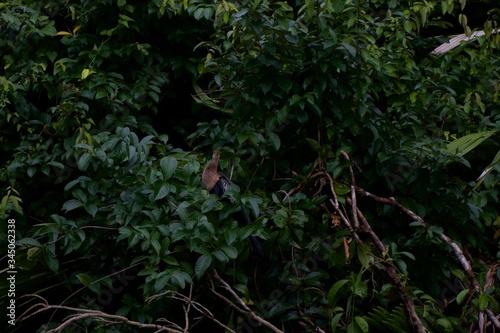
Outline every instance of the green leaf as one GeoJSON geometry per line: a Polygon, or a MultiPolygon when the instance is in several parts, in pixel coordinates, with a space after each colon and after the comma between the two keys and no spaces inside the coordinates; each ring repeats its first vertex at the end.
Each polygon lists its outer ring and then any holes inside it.
{"type": "Polygon", "coordinates": [[[488,307],[488,296],[484,294],[480,294],[478,300],[478,309],[479,311],[484,312],[488,307]]]}
{"type": "Polygon", "coordinates": [[[463,156],[475,148],[482,143],[491,136],[497,132],[497,129],[492,131],[487,131],[476,133],[471,134],[464,136],[449,143],[446,148],[450,153],[455,154],[459,156],[463,156]]]}
{"type": "Polygon", "coordinates": [[[212,255],[218,260],[223,263],[227,263],[229,261],[229,257],[223,251],[218,249],[218,250],[213,251],[212,255]]]}
{"type": "Polygon", "coordinates": [[[331,306],[329,307],[334,307],[337,300],[337,294],[340,289],[346,284],[350,281],[346,279],[342,280],[337,281],[332,287],[331,287],[327,297],[328,303],[331,306]]]}
{"type": "Polygon", "coordinates": [[[38,240],[31,238],[23,238],[16,243],[19,245],[29,245],[39,247],[41,246],[41,244],[38,240]]]}
{"type": "Polygon", "coordinates": [[[467,296],[469,293],[469,289],[464,289],[458,294],[456,298],[457,304],[459,304],[460,305],[467,296]]]}
{"type": "Polygon", "coordinates": [[[335,13],[340,13],[344,10],[346,2],[345,0],[330,0],[333,4],[332,3],[332,7],[335,13]]]}
{"type": "Polygon", "coordinates": [[[50,269],[54,272],[57,273],[59,268],[59,263],[57,259],[51,254],[46,250],[45,252],[44,250],[44,256],[45,262],[49,268],[50,269]]]}
{"type": "Polygon", "coordinates": [[[354,320],[359,328],[360,328],[362,332],[366,333],[369,332],[369,326],[365,319],[364,318],[359,316],[355,316],[354,319],[354,320]]]}
{"type": "Polygon", "coordinates": [[[291,79],[287,77],[282,77],[280,76],[277,81],[278,82],[278,86],[286,93],[288,93],[289,92],[291,88],[293,83],[291,79]]]}
{"type": "Polygon", "coordinates": [[[77,164],[78,168],[82,171],[88,170],[87,169],[91,160],[91,156],[89,153],[85,153],[78,159],[77,164]]]}
{"type": "Polygon", "coordinates": [[[195,269],[195,274],[199,280],[203,276],[206,271],[210,266],[212,262],[212,258],[210,255],[202,254],[198,259],[195,264],[194,271],[195,269]]]}
{"type": "Polygon", "coordinates": [[[281,145],[281,141],[279,136],[276,133],[269,131],[267,134],[273,146],[276,151],[279,151],[281,145]]]}
{"type": "Polygon", "coordinates": [[[172,177],[176,169],[178,164],[177,160],[173,157],[169,156],[162,158],[160,162],[160,166],[162,171],[164,181],[167,180],[172,177]]]}
{"type": "Polygon", "coordinates": [[[262,198],[259,197],[254,195],[247,194],[247,195],[242,196],[242,202],[247,206],[249,205],[252,209],[254,216],[257,217],[259,216],[260,212],[259,204],[263,203],[262,202],[262,198]]]}
{"type": "Polygon", "coordinates": [[[155,191],[155,196],[153,200],[156,201],[165,198],[169,192],[169,189],[170,187],[166,185],[168,184],[159,184],[161,185],[156,187],[158,187],[155,191]]]}
{"type": "Polygon", "coordinates": [[[451,322],[448,319],[444,318],[439,318],[436,323],[445,328],[445,331],[450,332],[454,331],[453,330],[453,326],[451,322]]]}
{"type": "Polygon", "coordinates": [[[237,230],[232,228],[229,228],[224,231],[224,237],[227,244],[230,245],[234,243],[238,236],[238,234],[237,230]]]}
{"type": "Polygon", "coordinates": [[[203,203],[201,207],[201,212],[205,214],[206,213],[210,211],[219,204],[219,200],[214,196],[209,196],[203,203]]]}
{"type": "Polygon", "coordinates": [[[231,259],[236,259],[238,255],[238,252],[236,248],[235,247],[225,246],[221,246],[222,251],[231,259]]]}
{"type": "Polygon", "coordinates": [[[98,209],[97,205],[93,203],[91,203],[86,205],[85,204],[85,208],[88,213],[93,217],[95,217],[96,213],[97,213],[98,209]]]}
{"type": "Polygon", "coordinates": [[[346,42],[342,42],[342,44],[346,50],[350,53],[353,58],[357,57],[356,56],[356,48],[351,45],[350,44],[346,42]]]}
{"type": "Polygon", "coordinates": [[[76,276],[79,281],[85,286],[87,287],[92,283],[92,279],[89,275],[85,274],[77,274],[76,276]]]}
{"type": "Polygon", "coordinates": [[[31,178],[36,172],[36,167],[34,166],[30,166],[27,171],[28,176],[31,178]]]}
{"type": "Polygon", "coordinates": [[[338,324],[340,320],[343,315],[343,313],[337,313],[332,319],[330,324],[332,333],[335,333],[338,326],[338,324]]]}
{"type": "Polygon", "coordinates": [[[360,262],[364,268],[369,268],[372,263],[373,263],[374,259],[371,249],[366,243],[361,243],[357,245],[357,255],[360,262]]]}
{"type": "Polygon", "coordinates": [[[185,272],[179,270],[175,270],[172,275],[171,278],[172,282],[174,282],[182,289],[184,289],[186,285],[186,283],[192,283],[192,280],[190,276],[185,272]]]}
{"type": "Polygon", "coordinates": [[[85,204],[75,199],[72,199],[65,202],[62,208],[63,209],[67,211],[70,211],[83,206],[85,204]]]}

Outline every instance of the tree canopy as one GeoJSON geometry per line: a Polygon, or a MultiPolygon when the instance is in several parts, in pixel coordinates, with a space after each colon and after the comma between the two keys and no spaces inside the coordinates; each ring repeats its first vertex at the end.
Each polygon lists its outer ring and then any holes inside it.
{"type": "Polygon", "coordinates": [[[0,142],[1,218],[0,246],[8,250],[15,233],[15,251],[5,251],[6,272],[15,270],[15,297],[10,296],[11,284],[4,278],[0,283],[2,305],[15,301],[15,325],[7,324],[12,333],[35,327],[37,332],[203,332],[210,331],[269,332],[485,332],[499,329],[500,247],[499,187],[500,177],[500,35],[497,27],[500,9],[494,1],[439,0],[415,1],[350,0],[300,1],[244,0],[237,1],[115,0],[13,0],[0,3],[0,142]],[[234,183],[221,199],[207,192],[200,180],[203,169],[215,149],[221,152],[219,167],[234,183]],[[462,32],[468,37],[450,51],[438,55],[430,51],[462,32]],[[248,238],[259,237],[265,252],[263,259],[253,255],[248,238]],[[237,224],[236,214],[247,212],[253,221],[247,225],[237,224]]]}

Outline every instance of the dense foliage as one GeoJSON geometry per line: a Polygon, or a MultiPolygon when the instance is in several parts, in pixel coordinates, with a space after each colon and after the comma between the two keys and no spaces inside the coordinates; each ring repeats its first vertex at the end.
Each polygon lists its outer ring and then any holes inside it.
{"type": "MultiPolygon", "coordinates": [[[[2,258],[16,261],[16,322],[9,330],[21,332],[37,326],[37,332],[250,331],[275,332],[413,332],[463,332],[498,328],[500,264],[499,172],[500,168],[500,35],[496,33],[499,9],[490,2],[469,4],[465,0],[420,1],[342,0],[280,2],[261,0],[221,1],[17,0],[0,3],[0,46],[3,65],[0,70],[0,133],[2,197],[0,209],[1,220],[16,219],[16,255],[2,258]],[[213,150],[221,150],[221,169],[237,184],[221,199],[205,190],[200,175],[213,150]],[[485,32],[442,55],[430,53],[451,34],[485,32]],[[252,235],[261,238],[266,256],[258,259],[246,240],[252,235]],[[243,209],[250,212],[254,223],[240,226],[234,216],[243,209]]],[[[0,281],[2,304],[8,304],[9,281],[0,281]]],[[[1,247],[7,249],[7,232],[0,233],[1,247]]]]}

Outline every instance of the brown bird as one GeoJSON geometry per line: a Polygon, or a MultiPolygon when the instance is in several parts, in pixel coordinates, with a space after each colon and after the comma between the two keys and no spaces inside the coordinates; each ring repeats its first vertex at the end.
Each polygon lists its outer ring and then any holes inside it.
{"type": "MultiPolygon", "coordinates": [[[[232,183],[227,176],[222,173],[218,171],[218,164],[220,156],[220,152],[216,150],[213,154],[212,159],[206,166],[203,171],[202,176],[202,181],[206,188],[211,194],[215,194],[220,197],[222,196],[232,183]]],[[[260,257],[265,256],[261,245],[258,239],[254,236],[250,236],[249,239],[250,243],[255,254],[256,254],[260,257]]],[[[239,223],[245,225],[250,223],[249,214],[245,214],[240,211],[236,217],[239,223]]]]}
{"type": "Polygon", "coordinates": [[[218,164],[220,156],[220,152],[216,150],[213,154],[213,158],[206,166],[202,174],[202,181],[209,193],[218,195],[220,198],[224,193],[228,189],[231,182],[223,173],[218,173],[218,164]]]}

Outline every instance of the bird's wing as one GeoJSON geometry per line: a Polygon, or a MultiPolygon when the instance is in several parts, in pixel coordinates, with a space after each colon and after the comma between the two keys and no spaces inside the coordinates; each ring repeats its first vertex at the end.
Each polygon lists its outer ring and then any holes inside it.
{"type": "Polygon", "coordinates": [[[217,182],[215,184],[210,192],[215,194],[221,197],[224,193],[229,187],[231,183],[231,182],[224,174],[220,173],[219,174],[219,178],[217,182]]]}

